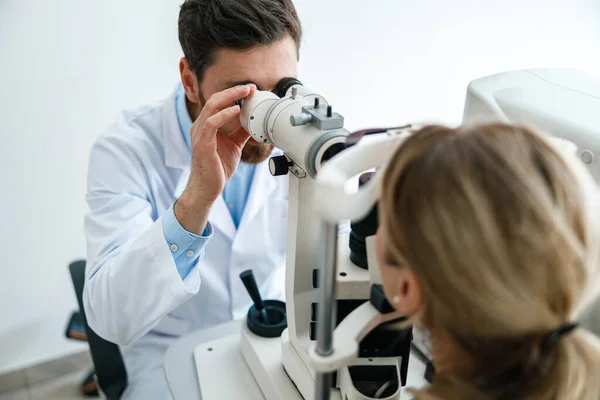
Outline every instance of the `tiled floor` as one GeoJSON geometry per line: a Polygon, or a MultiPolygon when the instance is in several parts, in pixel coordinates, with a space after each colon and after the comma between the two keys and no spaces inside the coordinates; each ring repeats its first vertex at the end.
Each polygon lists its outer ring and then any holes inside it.
{"type": "Polygon", "coordinates": [[[87,399],[79,393],[79,386],[81,382],[85,377],[89,371],[84,369],[83,371],[69,374],[44,382],[32,385],[28,388],[18,390],[10,393],[0,394],[0,400],[76,400],[87,399]]]}
{"type": "Polygon", "coordinates": [[[83,352],[41,364],[0,376],[0,400],[57,400],[61,399],[68,400],[86,399],[79,392],[80,384],[92,369],[92,361],[88,352],[83,352]]]}

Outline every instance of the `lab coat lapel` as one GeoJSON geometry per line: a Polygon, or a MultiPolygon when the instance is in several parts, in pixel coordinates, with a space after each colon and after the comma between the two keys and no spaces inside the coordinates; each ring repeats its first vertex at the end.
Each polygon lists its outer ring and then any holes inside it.
{"type": "Polygon", "coordinates": [[[163,106],[163,124],[162,128],[163,136],[163,146],[165,163],[167,167],[185,170],[190,168],[191,160],[191,154],[190,150],[186,144],[180,128],[175,106],[175,91],[165,102],[163,106]]]}
{"type": "MultiPolygon", "coordinates": [[[[210,213],[209,220],[213,227],[218,229],[232,241],[234,238],[237,231],[230,213],[221,194],[214,203],[210,213]]],[[[189,166],[183,170],[183,171],[180,177],[175,195],[178,199],[185,189],[189,178],[189,166]]]]}
{"type": "Polygon", "coordinates": [[[218,229],[229,238],[233,240],[235,236],[237,231],[229,209],[228,208],[221,194],[217,199],[213,205],[211,211],[210,215],[209,220],[212,225],[218,229]]]}

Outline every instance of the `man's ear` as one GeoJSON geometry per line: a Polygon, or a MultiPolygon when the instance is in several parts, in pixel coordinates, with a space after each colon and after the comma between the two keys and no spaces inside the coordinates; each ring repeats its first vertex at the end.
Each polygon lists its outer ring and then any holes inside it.
{"type": "Polygon", "coordinates": [[[191,69],[189,61],[185,58],[181,58],[179,66],[181,78],[182,83],[188,99],[190,102],[198,104],[199,102],[199,83],[197,78],[195,72],[191,69]]]}
{"type": "Polygon", "coordinates": [[[392,288],[392,294],[391,303],[394,308],[405,316],[411,316],[416,314],[423,306],[422,288],[414,272],[409,267],[396,267],[396,270],[393,275],[394,282],[387,286],[392,288]]]}

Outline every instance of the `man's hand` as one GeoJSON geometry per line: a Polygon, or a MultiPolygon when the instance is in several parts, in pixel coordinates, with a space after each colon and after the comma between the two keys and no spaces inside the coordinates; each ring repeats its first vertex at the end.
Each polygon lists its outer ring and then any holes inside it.
{"type": "Polygon", "coordinates": [[[178,220],[186,230],[193,233],[200,234],[206,225],[211,207],[223,190],[226,183],[234,173],[238,166],[243,148],[249,138],[248,133],[241,127],[230,135],[218,130],[223,126],[237,118],[240,111],[240,106],[231,104],[250,95],[257,89],[253,84],[237,86],[215,94],[206,102],[199,116],[193,124],[190,131],[191,141],[192,161],[189,181],[185,190],[175,205],[175,214],[178,220]]]}

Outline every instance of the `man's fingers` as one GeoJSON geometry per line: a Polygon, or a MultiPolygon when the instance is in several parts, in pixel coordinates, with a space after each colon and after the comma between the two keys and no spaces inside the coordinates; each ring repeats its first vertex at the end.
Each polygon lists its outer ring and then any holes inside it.
{"type": "Polygon", "coordinates": [[[203,114],[210,115],[214,114],[228,107],[236,101],[244,98],[252,94],[256,90],[256,86],[253,84],[249,84],[245,85],[241,85],[232,87],[220,92],[216,93],[209,98],[205,104],[202,111],[203,114]]]}
{"type": "Polygon", "coordinates": [[[204,105],[200,115],[194,123],[196,127],[192,130],[195,134],[199,134],[204,137],[203,140],[211,140],[219,129],[232,120],[237,117],[240,111],[240,106],[236,105],[232,105],[238,100],[242,99],[254,93],[257,89],[254,84],[247,84],[245,85],[239,85],[214,94],[204,105]],[[196,129],[201,129],[200,133],[196,129]]]}
{"type": "Polygon", "coordinates": [[[202,137],[208,140],[212,139],[216,134],[217,130],[238,116],[241,108],[237,105],[232,106],[222,110],[208,118],[206,120],[203,127],[202,133],[202,137]]]}
{"type": "Polygon", "coordinates": [[[246,96],[249,96],[255,93],[257,89],[256,85],[252,84],[249,85],[250,89],[250,93],[246,96]]]}

